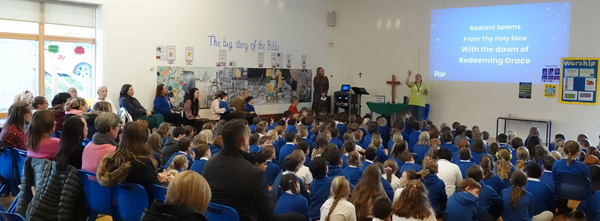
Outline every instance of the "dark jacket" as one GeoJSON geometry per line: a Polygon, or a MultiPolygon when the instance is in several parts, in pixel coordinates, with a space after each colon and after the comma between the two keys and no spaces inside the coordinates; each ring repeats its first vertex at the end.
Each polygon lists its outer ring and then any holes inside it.
{"type": "Polygon", "coordinates": [[[117,165],[112,158],[113,154],[112,153],[104,156],[97,167],[97,178],[100,185],[108,187],[112,187],[124,182],[140,184],[146,191],[148,195],[148,202],[152,202],[154,198],[152,187],[155,184],[163,185],[166,186],[166,183],[161,184],[158,179],[158,175],[155,167],[149,158],[139,157],[136,159],[132,159],[124,164],[117,165]]]}
{"type": "Polygon", "coordinates": [[[86,206],[82,184],[78,174],[78,170],[71,166],[62,171],[57,170],[56,162],[28,157],[25,161],[23,170],[21,190],[18,195],[18,199],[16,212],[31,221],[46,220],[87,220],[86,206]],[[36,192],[35,197],[32,197],[32,187],[34,187],[36,192]]]}
{"type": "Polygon", "coordinates": [[[86,120],[88,130],[88,134],[87,138],[91,140],[94,134],[96,134],[97,130],[94,123],[97,116],[101,113],[103,112],[99,111],[92,111],[90,112],[84,113],[82,114],[82,118],[86,120]]]}
{"type": "MultiPolygon", "coordinates": [[[[179,151],[178,142],[178,141],[170,137],[164,145],[161,151],[162,158],[161,162],[165,164],[167,163],[172,156],[174,154],[178,152],[179,151]]],[[[163,165],[158,165],[161,166],[165,166],[163,165]]]]}
{"type": "Polygon", "coordinates": [[[165,204],[159,200],[155,200],[149,208],[145,209],[144,213],[142,214],[141,221],[161,221],[165,220],[174,221],[209,221],[206,217],[192,206],[185,204],[165,204]]]}
{"type": "Polygon", "coordinates": [[[127,111],[132,117],[141,116],[145,116],[147,109],[144,108],[136,98],[132,97],[121,97],[119,101],[119,105],[120,107],[124,107],[127,111]]]}
{"type": "Polygon", "coordinates": [[[219,154],[209,160],[205,165],[203,171],[203,175],[211,187],[212,193],[212,202],[228,206],[233,208],[239,213],[241,221],[271,220],[274,213],[274,206],[269,193],[263,171],[256,166],[250,163],[250,158],[249,154],[235,147],[224,146],[219,154]]]}

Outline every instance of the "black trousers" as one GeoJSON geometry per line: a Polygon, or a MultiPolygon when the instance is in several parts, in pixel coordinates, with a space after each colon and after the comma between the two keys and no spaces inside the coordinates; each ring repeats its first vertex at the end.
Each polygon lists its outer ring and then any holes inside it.
{"type": "Polygon", "coordinates": [[[176,126],[181,126],[184,124],[184,120],[182,116],[180,114],[176,113],[170,113],[166,114],[163,114],[163,115],[165,122],[173,123],[176,126]]]}

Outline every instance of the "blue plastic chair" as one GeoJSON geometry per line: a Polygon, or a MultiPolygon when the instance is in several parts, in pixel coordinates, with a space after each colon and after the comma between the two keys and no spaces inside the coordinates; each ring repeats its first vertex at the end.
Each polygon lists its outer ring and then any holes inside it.
{"type": "Polygon", "coordinates": [[[148,198],[147,194],[145,190],[141,185],[132,183],[122,183],[117,186],[112,187],[114,196],[116,200],[116,205],[119,216],[123,221],[139,221],[144,211],[149,205],[148,198]]]}
{"type": "Polygon", "coordinates": [[[24,217],[18,214],[13,213],[9,213],[1,212],[1,215],[4,221],[27,221],[24,217]]]}
{"type": "Polygon", "coordinates": [[[155,198],[156,199],[161,200],[159,201],[165,202],[166,199],[167,187],[162,186],[158,185],[154,184],[156,185],[153,185],[153,191],[155,198]]]}
{"type": "Polygon", "coordinates": [[[111,198],[111,188],[102,186],[96,181],[96,174],[94,173],[82,170],[79,170],[79,174],[82,184],[84,191],[88,209],[89,215],[89,220],[92,221],[96,220],[97,216],[100,214],[115,216],[116,208],[112,207],[111,198]]]}
{"type": "Polygon", "coordinates": [[[210,202],[206,212],[205,215],[209,221],[240,221],[239,215],[236,210],[230,207],[211,202],[210,202]]]}
{"type": "Polygon", "coordinates": [[[10,213],[14,213],[18,199],[18,194],[19,190],[18,185],[20,184],[23,168],[27,153],[26,151],[22,151],[14,148],[6,147],[0,147],[0,175],[3,179],[3,183],[0,187],[0,193],[3,193],[9,190],[15,198],[6,212],[10,213]]]}
{"type": "Polygon", "coordinates": [[[591,190],[591,183],[589,178],[584,176],[568,173],[561,173],[556,176],[554,181],[555,185],[555,197],[559,198],[576,200],[581,201],[589,202],[589,197],[592,195],[591,190]]]}

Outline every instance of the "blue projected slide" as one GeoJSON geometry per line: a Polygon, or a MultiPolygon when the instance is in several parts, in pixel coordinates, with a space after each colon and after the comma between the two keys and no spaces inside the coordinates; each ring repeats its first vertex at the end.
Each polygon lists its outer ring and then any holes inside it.
{"type": "Polygon", "coordinates": [[[560,65],[561,57],[568,57],[568,51],[571,2],[565,2],[462,8],[431,10],[430,58],[429,77],[433,80],[486,82],[524,82],[541,83],[542,69],[547,65],[560,65]]]}

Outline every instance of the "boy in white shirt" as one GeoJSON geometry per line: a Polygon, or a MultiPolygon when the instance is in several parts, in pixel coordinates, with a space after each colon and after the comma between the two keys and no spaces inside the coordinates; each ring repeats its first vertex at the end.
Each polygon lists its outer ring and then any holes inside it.
{"type": "Polygon", "coordinates": [[[455,192],[456,188],[462,181],[462,174],[459,167],[455,164],[451,163],[453,154],[449,149],[441,149],[437,150],[437,154],[438,158],[437,160],[438,166],[438,171],[437,176],[444,182],[445,186],[446,193],[448,198],[455,192]]]}
{"type": "Polygon", "coordinates": [[[296,156],[302,156],[302,160],[300,163],[299,167],[300,167],[296,173],[296,176],[302,180],[305,183],[306,189],[310,189],[310,183],[312,182],[313,178],[312,174],[309,169],[309,168],[304,165],[305,161],[305,153],[302,149],[297,149],[293,151],[291,155],[296,156]]]}

